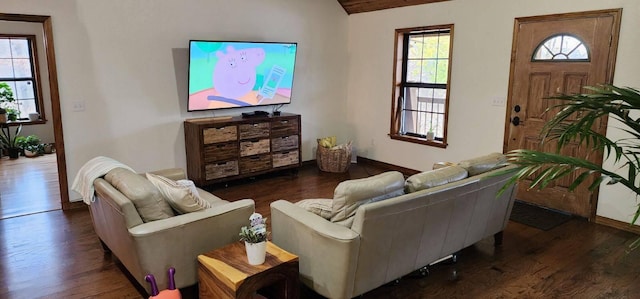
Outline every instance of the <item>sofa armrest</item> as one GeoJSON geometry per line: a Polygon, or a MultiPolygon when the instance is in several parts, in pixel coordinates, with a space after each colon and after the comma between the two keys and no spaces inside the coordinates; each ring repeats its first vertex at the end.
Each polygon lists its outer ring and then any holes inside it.
{"type": "Polygon", "coordinates": [[[359,235],[353,231],[343,226],[331,222],[302,208],[284,200],[279,200],[271,204],[272,239],[275,244],[288,251],[299,256],[299,268],[302,282],[309,286],[322,295],[331,298],[352,298],[357,257],[360,241],[359,235]]]}
{"type": "Polygon", "coordinates": [[[170,265],[175,267],[179,274],[175,276],[176,285],[179,289],[197,282],[197,256],[230,243],[237,242],[239,238],[240,227],[247,225],[249,217],[255,210],[254,201],[250,199],[243,199],[201,211],[175,216],[170,218],[141,224],[129,229],[129,234],[135,249],[130,254],[134,254],[138,257],[140,281],[144,281],[144,273],[155,273],[158,285],[166,285],[166,275],[162,275],[170,265]],[[171,260],[171,265],[166,263],[171,260]]]}

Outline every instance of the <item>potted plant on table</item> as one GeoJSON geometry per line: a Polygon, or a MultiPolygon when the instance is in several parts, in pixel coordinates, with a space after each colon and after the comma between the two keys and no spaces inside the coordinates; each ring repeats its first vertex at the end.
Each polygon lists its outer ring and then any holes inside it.
{"type": "Polygon", "coordinates": [[[0,107],[0,124],[6,123],[7,121],[7,113],[6,109],[0,107]]]}
{"type": "Polygon", "coordinates": [[[8,84],[4,82],[0,82],[0,123],[6,123],[7,120],[12,121],[16,121],[18,117],[19,113],[18,104],[15,99],[11,88],[8,84]]]}
{"type": "Polygon", "coordinates": [[[240,241],[244,241],[246,249],[248,261],[250,265],[259,265],[264,263],[266,255],[266,243],[268,234],[266,230],[266,218],[263,218],[261,214],[257,213],[253,213],[249,219],[250,223],[250,227],[245,226],[241,228],[241,232],[239,233],[240,241]]]}

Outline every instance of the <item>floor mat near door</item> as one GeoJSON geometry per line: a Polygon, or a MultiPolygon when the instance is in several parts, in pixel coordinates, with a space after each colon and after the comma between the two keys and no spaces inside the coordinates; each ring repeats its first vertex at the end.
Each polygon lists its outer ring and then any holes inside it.
{"type": "Polygon", "coordinates": [[[510,219],[511,220],[532,227],[547,231],[570,220],[572,216],[568,214],[554,210],[541,207],[518,200],[515,200],[510,219]]]}

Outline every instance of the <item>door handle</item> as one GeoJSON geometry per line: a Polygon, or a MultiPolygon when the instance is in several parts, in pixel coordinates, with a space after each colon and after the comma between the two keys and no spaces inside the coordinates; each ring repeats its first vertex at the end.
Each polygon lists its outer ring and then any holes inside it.
{"type": "Polygon", "coordinates": [[[520,118],[517,115],[515,118],[514,116],[511,120],[511,123],[515,126],[517,126],[521,124],[520,118]]]}

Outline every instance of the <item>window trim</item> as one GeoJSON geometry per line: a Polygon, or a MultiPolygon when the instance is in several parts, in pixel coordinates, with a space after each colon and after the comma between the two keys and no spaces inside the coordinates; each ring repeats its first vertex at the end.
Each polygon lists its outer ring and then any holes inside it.
{"type": "MultiPolygon", "coordinates": [[[[449,109],[450,103],[451,77],[454,31],[454,24],[445,24],[441,25],[437,25],[395,29],[394,58],[392,92],[390,124],[390,131],[389,136],[391,139],[425,145],[443,148],[447,147],[449,109]],[[449,30],[450,38],[446,90],[443,136],[442,141],[431,141],[421,137],[400,134],[402,108],[401,105],[401,99],[403,95],[402,86],[403,76],[407,73],[405,59],[408,47],[405,43],[405,35],[421,31],[431,31],[435,30],[449,30]]],[[[414,83],[405,83],[405,85],[410,85],[414,83]]]]}
{"type": "Polygon", "coordinates": [[[40,116],[40,120],[33,121],[29,120],[27,116],[12,122],[8,122],[9,125],[21,125],[44,124],[47,122],[42,90],[40,76],[41,76],[39,64],[39,59],[37,49],[37,36],[30,34],[6,34],[0,33],[0,38],[23,38],[28,40],[30,50],[32,59],[31,70],[34,83],[34,94],[36,109],[40,116]]]}
{"type": "MultiPolygon", "coordinates": [[[[550,62],[554,63],[561,62],[591,62],[591,50],[585,42],[579,36],[569,33],[558,33],[549,36],[540,42],[536,47],[532,53],[530,62],[550,62]],[[566,59],[553,59],[555,58],[547,59],[536,59],[535,57],[538,52],[543,46],[544,48],[547,42],[558,37],[562,38],[566,37],[570,37],[575,39],[579,41],[580,45],[584,46],[587,53],[587,58],[573,59],[570,58],[566,59]]],[[[550,54],[554,55],[561,54],[566,54],[561,52],[557,53],[552,53],[547,49],[550,54]]],[[[578,48],[577,46],[574,50],[578,48]]]]}

